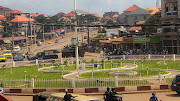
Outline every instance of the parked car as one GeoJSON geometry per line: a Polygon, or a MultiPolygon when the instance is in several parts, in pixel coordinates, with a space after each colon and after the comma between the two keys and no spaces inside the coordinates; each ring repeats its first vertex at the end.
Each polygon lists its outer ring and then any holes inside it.
{"type": "Polygon", "coordinates": [[[6,56],[2,55],[0,55],[0,61],[5,62],[7,60],[6,56]]]}
{"type": "Polygon", "coordinates": [[[4,92],[3,88],[0,87],[0,93],[3,94],[4,94],[4,92]]]}
{"type": "Polygon", "coordinates": [[[24,57],[22,53],[16,53],[14,56],[14,61],[23,61],[24,59],[24,57]]]}
{"type": "Polygon", "coordinates": [[[34,60],[39,59],[37,60],[51,59],[58,59],[58,50],[44,50],[43,52],[39,52],[34,56],[27,59],[32,60],[34,60]]]}
{"type": "Polygon", "coordinates": [[[11,50],[5,50],[3,53],[3,55],[7,57],[7,58],[11,58],[12,56],[12,54],[11,50]]]}
{"type": "Polygon", "coordinates": [[[176,91],[180,96],[180,74],[176,75],[172,82],[171,89],[172,91],[176,91]]]}
{"type": "Polygon", "coordinates": [[[18,46],[16,47],[15,48],[14,46],[13,51],[20,51],[20,47],[18,46]]]}

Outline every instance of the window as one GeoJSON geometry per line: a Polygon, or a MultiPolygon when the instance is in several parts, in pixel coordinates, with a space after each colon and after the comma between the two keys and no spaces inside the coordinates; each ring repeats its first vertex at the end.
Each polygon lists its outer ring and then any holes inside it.
{"type": "Polygon", "coordinates": [[[168,12],[169,11],[168,7],[165,7],[165,12],[168,12]]]}
{"type": "Polygon", "coordinates": [[[134,16],[134,20],[137,20],[137,16],[134,16]]]}
{"type": "Polygon", "coordinates": [[[177,6],[175,6],[174,9],[174,11],[177,11],[177,6]]]}
{"type": "Polygon", "coordinates": [[[148,19],[146,18],[148,17],[144,16],[144,20],[148,19]]]}

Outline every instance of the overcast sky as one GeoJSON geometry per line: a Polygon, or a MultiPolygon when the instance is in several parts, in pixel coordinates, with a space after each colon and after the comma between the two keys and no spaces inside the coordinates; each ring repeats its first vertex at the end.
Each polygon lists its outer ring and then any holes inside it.
{"type": "MultiPolygon", "coordinates": [[[[63,12],[67,13],[73,10],[74,6],[74,0],[0,0],[0,5],[3,6],[7,7],[11,9],[17,9],[22,11],[25,12],[41,13],[50,15],[54,15],[58,13],[59,12],[63,12]]],[[[135,4],[141,8],[154,7],[156,6],[156,0],[77,0],[77,9],[80,9],[91,12],[92,13],[97,13],[101,15],[103,15],[104,12],[113,11],[117,11],[120,13],[127,8],[135,4]]]]}

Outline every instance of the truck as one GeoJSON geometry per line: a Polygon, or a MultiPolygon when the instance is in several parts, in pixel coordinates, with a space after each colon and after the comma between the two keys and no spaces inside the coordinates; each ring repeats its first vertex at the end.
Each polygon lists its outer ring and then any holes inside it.
{"type": "MultiPolygon", "coordinates": [[[[67,46],[69,47],[64,47],[62,51],[62,57],[65,58],[76,57],[75,54],[75,46],[67,46]]],[[[85,48],[84,47],[80,47],[79,45],[78,49],[79,47],[78,54],[79,52],[79,57],[84,57],[85,52],[85,48]]]]}
{"type": "Polygon", "coordinates": [[[34,60],[39,59],[37,60],[51,59],[58,59],[58,50],[45,50],[42,52],[38,52],[35,56],[29,57],[28,56],[28,60],[34,60]]]}

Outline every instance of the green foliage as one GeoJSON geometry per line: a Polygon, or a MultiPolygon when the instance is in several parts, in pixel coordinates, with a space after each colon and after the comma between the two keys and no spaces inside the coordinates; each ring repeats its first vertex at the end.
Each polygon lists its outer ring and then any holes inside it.
{"type": "Polygon", "coordinates": [[[6,64],[2,65],[2,68],[0,69],[4,70],[6,68],[6,64]]]}
{"type": "Polygon", "coordinates": [[[94,63],[94,59],[91,59],[91,63],[94,63]]]}
{"type": "MultiPolygon", "coordinates": [[[[149,24],[152,25],[157,24],[161,24],[161,12],[159,12],[154,15],[150,16],[148,20],[147,20],[145,24],[149,24]]],[[[148,33],[146,34],[156,33],[157,31],[157,27],[153,26],[145,26],[147,27],[142,27],[142,33],[148,33]]]]}
{"type": "Polygon", "coordinates": [[[68,66],[66,65],[68,65],[68,61],[66,59],[64,62],[64,65],[68,66]]]}

